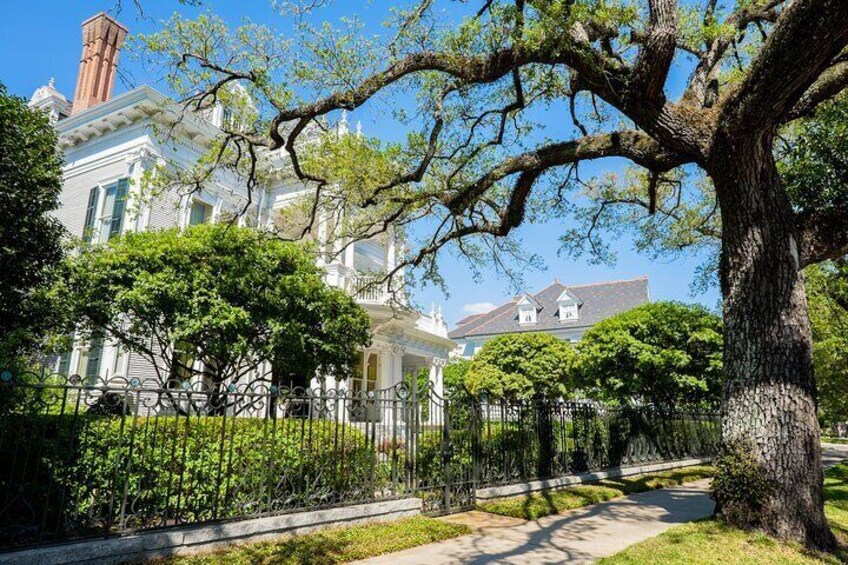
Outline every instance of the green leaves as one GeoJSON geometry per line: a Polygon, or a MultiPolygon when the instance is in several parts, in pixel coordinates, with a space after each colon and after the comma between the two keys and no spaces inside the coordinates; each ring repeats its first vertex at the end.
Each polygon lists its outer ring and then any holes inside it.
{"type": "Polygon", "coordinates": [[[809,267],[804,271],[814,340],[813,358],[819,394],[819,415],[823,424],[828,425],[848,419],[848,261],[844,258],[837,261],[809,267]]]}
{"type": "Polygon", "coordinates": [[[794,205],[802,211],[824,211],[848,207],[848,94],[844,94],[821,106],[812,119],[806,120],[791,131],[779,163],[779,169],[794,205]]]}
{"type": "Polygon", "coordinates": [[[304,378],[329,374],[345,379],[361,347],[369,342],[370,319],[345,292],[327,287],[310,253],[303,246],[274,239],[254,230],[221,224],[196,226],[185,231],[169,230],[128,234],[110,241],[108,246],[84,249],[68,262],[69,274],[65,289],[82,334],[105,331],[132,351],[139,352],[161,368],[161,361],[150,341],[155,338],[163,350],[175,343],[187,343],[194,347],[197,357],[217,369],[218,379],[237,378],[263,360],[285,369],[286,373],[304,378]]]}
{"type": "Polygon", "coordinates": [[[670,302],[660,302],[641,306],[598,323],[584,335],[578,346],[576,377],[589,394],[603,400],[626,404],[635,400],[660,405],[672,405],[680,403],[717,402],[721,384],[723,341],[721,331],[721,319],[700,306],[688,305],[670,302]]]}
{"type": "Polygon", "coordinates": [[[25,99],[8,95],[5,86],[0,84],[0,164],[0,321],[0,367],[9,366],[34,351],[57,316],[52,310],[51,297],[48,291],[55,269],[62,256],[61,239],[65,231],[58,221],[47,213],[58,209],[62,175],[61,157],[56,148],[57,136],[44,112],[28,107],[25,99]]]}
{"type": "Polygon", "coordinates": [[[569,385],[570,370],[574,355],[572,347],[566,342],[547,333],[520,333],[500,336],[488,341],[470,362],[465,377],[465,385],[472,394],[490,394],[497,397],[517,399],[569,397],[574,390],[569,385]]]}

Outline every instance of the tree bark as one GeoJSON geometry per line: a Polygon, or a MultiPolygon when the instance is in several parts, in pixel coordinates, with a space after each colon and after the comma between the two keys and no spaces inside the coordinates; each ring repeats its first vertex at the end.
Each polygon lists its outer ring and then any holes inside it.
{"type": "MultiPolygon", "coordinates": [[[[748,445],[770,487],[755,515],[758,523],[732,525],[757,528],[780,538],[798,541],[810,547],[829,550],[836,544],[824,515],[822,485],[823,477],[812,358],[812,338],[791,205],[779,178],[772,151],[771,136],[749,141],[719,131],[706,166],[715,184],[721,208],[723,237],[720,269],[724,308],[724,362],[726,378],[723,390],[722,438],[725,445],[740,441],[748,445]]],[[[716,500],[719,514],[727,501],[716,500]]]]}

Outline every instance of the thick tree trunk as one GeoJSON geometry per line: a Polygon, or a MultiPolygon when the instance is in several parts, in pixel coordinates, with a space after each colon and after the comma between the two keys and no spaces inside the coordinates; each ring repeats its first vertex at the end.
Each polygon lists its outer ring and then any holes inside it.
{"type": "MultiPolygon", "coordinates": [[[[822,549],[831,549],[835,543],[824,516],[821,459],[812,358],[812,339],[791,206],[779,179],[769,142],[741,142],[737,140],[714,144],[708,169],[717,189],[721,206],[723,237],[721,265],[721,283],[724,300],[725,370],[722,434],[725,445],[743,443],[757,462],[771,489],[752,510],[755,520],[733,525],[759,528],[772,535],[822,549]]],[[[731,502],[717,497],[717,512],[721,515],[731,502]]],[[[735,522],[745,521],[726,512],[723,517],[735,522]]]]}

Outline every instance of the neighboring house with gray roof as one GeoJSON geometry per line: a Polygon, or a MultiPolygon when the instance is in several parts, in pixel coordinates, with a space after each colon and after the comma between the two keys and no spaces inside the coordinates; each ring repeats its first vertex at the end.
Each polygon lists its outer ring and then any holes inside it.
{"type": "Polygon", "coordinates": [[[555,279],[552,284],[534,294],[524,293],[486,313],[471,315],[459,321],[456,328],[449,332],[449,337],[458,343],[457,354],[464,357],[471,357],[491,338],[505,334],[525,332],[545,332],[574,343],[591,327],[602,320],[640,305],[650,302],[647,276],[635,279],[572,286],[564,285],[555,279]]]}

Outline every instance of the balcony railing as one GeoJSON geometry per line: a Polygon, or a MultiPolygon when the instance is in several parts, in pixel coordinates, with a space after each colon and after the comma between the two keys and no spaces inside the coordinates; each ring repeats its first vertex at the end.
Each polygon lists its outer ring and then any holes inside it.
{"type": "Polygon", "coordinates": [[[382,275],[356,275],[350,279],[350,291],[354,296],[357,301],[372,303],[385,303],[389,301],[390,296],[385,282],[381,282],[382,275]]]}

